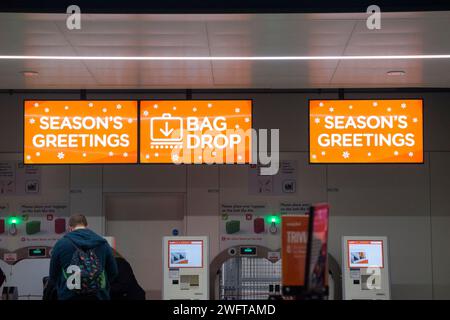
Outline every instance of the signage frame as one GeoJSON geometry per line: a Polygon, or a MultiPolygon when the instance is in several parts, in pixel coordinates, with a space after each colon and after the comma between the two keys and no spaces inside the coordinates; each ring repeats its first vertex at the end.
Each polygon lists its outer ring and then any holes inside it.
{"type": "MultiPolygon", "coordinates": [[[[138,164],[147,166],[148,165],[152,166],[153,165],[191,165],[198,166],[209,165],[205,163],[186,163],[176,164],[172,163],[162,162],[156,163],[158,162],[151,163],[145,162],[141,162],[140,152],[141,150],[141,121],[140,117],[141,113],[140,112],[141,102],[162,101],[251,101],[251,122],[250,120],[251,129],[254,129],[254,124],[253,120],[254,116],[254,98],[230,99],[220,98],[214,99],[216,98],[210,99],[202,98],[198,99],[178,98],[173,99],[139,99],[138,130],[139,137],[138,144],[139,142],[138,151],[138,164]]],[[[246,166],[252,164],[252,161],[247,163],[233,163],[232,165],[238,166],[246,166]]],[[[220,164],[213,163],[212,165],[231,165],[231,164],[224,163],[220,164]]],[[[250,150],[250,157],[252,154],[252,150],[250,150]]],[[[251,141],[251,146],[253,146],[253,141],[251,141]]],[[[253,161],[256,159],[250,159],[253,161]]]]}
{"type": "Polygon", "coordinates": [[[339,166],[344,165],[367,165],[371,166],[376,165],[425,165],[425,153],[424,149],[425,141],[425,115],[424,111],[425,107],[423,97],[408,97],[406,98],[392,98],[370,99],[339,98],[335,99],[322,99],[312,98],[308,99],[308,120],[307,118],[308,126],[308,165],[337,165],[339,166]],[[408,100],[418,100],[422,101],[422,108],[421,112],[422,116],[422,162],[311,162],[311,131],[310,124],[311,110],[310,105],[311,101],[351,101],[356,100],[369,101],[374,100],[378,101],[393,100],[399,101],[408,100]]]}
{"type": "Polygon", "coordinates": [[[23,137],[22,142],[22,156],[21,160],[24,166],[43,166],[47,165],[56,166],[82,166],[105,165],[135,165],[139,164],[140,142],[140,121],[139,117],[140,111],[140,99],[32,99],[24,98],[22,104],[22,133],[23,137]],[[136,120],[137,130],[136,129],[137,138],[136,136],[137,148],[136,152],[137,154],[136,161],[128,163],[119,162],[115,163],[26,163],[25,154],[25,103],[28,101],[69,101],[67,102],[74,101],[98,102],[103,101],[129,101],[137,103],[136,108],[136,120]]]}

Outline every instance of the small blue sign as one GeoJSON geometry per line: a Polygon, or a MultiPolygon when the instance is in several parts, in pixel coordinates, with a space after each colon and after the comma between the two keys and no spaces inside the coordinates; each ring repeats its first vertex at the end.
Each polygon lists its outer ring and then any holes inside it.
{"type": "Polygon", "coordinates": [[[173,237],[174,236],[178,236],[179,234],[179,230],[177,229],[173,229],[172,232],[173,237]]]}

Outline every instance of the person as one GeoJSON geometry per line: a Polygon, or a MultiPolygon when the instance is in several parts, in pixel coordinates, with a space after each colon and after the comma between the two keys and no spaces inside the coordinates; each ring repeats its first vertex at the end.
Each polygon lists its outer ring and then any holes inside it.
{"type": "Polygon", "coordinates": [[[0,269],[0,288],[1,288],[6,279],[6,277],[1,268],[0,269]]]}
{"type": "Polygon", "coordinates": [[[69,232],[56,243],[52,251],[51,256],[49,275],[49,280],[56,288],[58,300],[110,300],[110,284],[118,274],[118,268],[111,249],[106,240],[89,229],[86,217],[81,214],[74,214],[69,219],[69,232]]]}
{"type": "Polygon", "coordinates": [[[117,277],[111,283],[111,291],[110,289],[111,300],[145,300],[145,292],[139,284],[134,274],[131,266],[129,263],[118,251],[114,250],[114,254],[118,267],[119,273],[117,277]]]}

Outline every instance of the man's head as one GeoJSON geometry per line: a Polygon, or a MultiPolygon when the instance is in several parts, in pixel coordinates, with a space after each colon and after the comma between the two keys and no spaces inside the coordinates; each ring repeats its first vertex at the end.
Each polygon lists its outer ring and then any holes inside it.
{"type": "Polygon", "coordinates": [[[69,231],[71,231],[82,228],[86,228],[88,225],[86,217],[82,214],[74,214],[70,216],[69,221],[69,231]]]}

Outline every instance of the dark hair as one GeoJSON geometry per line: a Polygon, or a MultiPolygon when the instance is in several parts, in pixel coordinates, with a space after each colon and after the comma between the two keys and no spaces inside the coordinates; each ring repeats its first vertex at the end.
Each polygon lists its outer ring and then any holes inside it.
{"type": "Polygon", "coordinates": [[[74,227],[81,225],[85,227],[88,225],[86,217],[82,214],[74,214],[70,216],[69,221],[69,227],[75,228],[74,227]]]}

